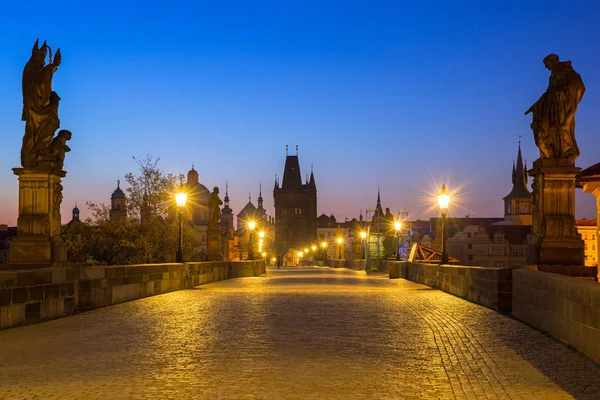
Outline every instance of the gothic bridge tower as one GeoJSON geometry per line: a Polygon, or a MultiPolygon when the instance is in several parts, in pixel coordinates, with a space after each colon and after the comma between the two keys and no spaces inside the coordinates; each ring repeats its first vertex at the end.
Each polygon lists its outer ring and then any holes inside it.
{"type": "Polygon", "coordinates": [[[276,177],[273,193],[275,213],[275,246],[278,254],[282,255],[290,249],[299,249],[317,241],[317,190],[312,167],[310,176],[303,185],[302,181],[298,156],[298,146],[296,146],[296,155],[288,155],[286,145],[286,160],[281,187],[279,181],[276,177]]]}

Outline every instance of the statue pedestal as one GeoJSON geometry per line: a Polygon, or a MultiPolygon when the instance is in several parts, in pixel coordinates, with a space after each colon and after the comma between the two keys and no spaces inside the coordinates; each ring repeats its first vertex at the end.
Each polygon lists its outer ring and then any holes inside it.
{"type": "Polygon", "coordinates": [[[66,175],[66,171],[22,168],[13,168],[14,173],[19,176],[19,214],[17,222],[17,235],[11,242],[9,253],[9,263],[13,269],[20,269],[41,268],[66,263],[67,259],[66,245],[60,236],[61,228],[60,206],[62,201],[62,188],[61,181],[66,175]]]}
{"type": "Polygon", "coordinates": [[[580,267],[584,265],[584,244],[577,231],[575,224],[575,199],[576,175],[581,169],[574,166],[574,161],[558,159],[538,159],[533,164],[533,168],[527,172],[533,177],[533,237],[528,250],[528,263],[540,266],[567,266],[580,267]]]}
{"type": "Polygon", "coordinates": [[[207,257],[208,261],[220,261],[224,259],[221,252],[221,248],[222,232],[220,228],[210,228],[210,226],[207,230],[207,257]]]}

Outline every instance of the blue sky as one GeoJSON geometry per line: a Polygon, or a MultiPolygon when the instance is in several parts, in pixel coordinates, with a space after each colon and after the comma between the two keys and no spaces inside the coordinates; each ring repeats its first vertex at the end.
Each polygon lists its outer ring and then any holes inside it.
{"type": "MultiPolygon", "coordinates": [[[[434,216],[429,197],[443,181],[460,193],[460,204],[450,208],[455,216],[502,216],[502,199],[511,189],[511,165],[516,156],[518,135],[522,135],[522,150],[529,166],[539,156],[524,111],[546,90],[548,74],[541,61],[551,51],[572,62],[588,89],[578,111],[576,136],[582,153],[576,164],[583,168],[600,161],[600,112],[599,6],[593,1],[569,3],[553,1],[433,2],[321,2],[122,2],[32,2],[3,4],[0,16],[0,188],[0,222],[16,224],[17,181],[10,168],[19,167],[19,152],[24,126],[21,118],[21,73],[35,39],[47,40],[53,50],[60,46],[64,60],[54,77],[54,88],[62,98],[59,111],[61,127],[74,132],[64,168],[69,172],[64,183],[63,220],[69,220],[71,208],[78,202],[85,217],[84,201],[108,202],[118,178],[136,169],[131,156],[157,155],[164,171],[185,174],[193,163],[206,187],[229,185],[232,209],[238,213],[251,193],[255,203],[260,180],[267,209],[272,214],[272,187],[275,174],[282,175],[286,144],[300,147],[300,163],[304,175],[313,163],[318,189],[318,212],[351,218],[367,207],[373,207],[379,184],[384,207],[410,212],[411,218],[434,216]]],[[[594,218],[594,196],[577,194],[577,217],[594,218]]]]}

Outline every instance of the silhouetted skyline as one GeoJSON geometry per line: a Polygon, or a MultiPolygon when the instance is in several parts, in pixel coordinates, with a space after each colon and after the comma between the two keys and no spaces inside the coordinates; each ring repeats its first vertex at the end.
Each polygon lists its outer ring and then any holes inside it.
{"type": "MultiPolygon", "coordinates": [[[[46,40],[54,50],[60,46],[64,60],[54,78],[54,88],[61,97],[60,109],[61,127],[74,132],[65,166],[63,221],[69,220],[76,202],[84,219],[88,214],[85,201],[108,203],[117,180],[137,168],[132,156],[156,155],[161,158],[160,166],[165,172],[186,173],[194,163],[201,183],[210,188],[220,186],[223,196],[226,179],[234,214],[246,204],[249,191],[255,204],[261,180],[267,213],[273,214],[272,189],[275,175],[283,172],[286,143],[293,154],[297,143],[303,178],[313,164],[318,193],[318,214],[334,212],[338,220],[355,217],[367,207],[374,207],[379,184],[384,207],[409,212],[411,220],[438,215],[426,197],[445,182],[450,190],[461,189],[460,205],[451,204],[450,215],[503,216],[502,198],[511,190],[511,170],[519,136],[528,167],[539,156],[525,111],[546,88],[549,74],[541,60],[549,53],[558,53],[563,60],[571,60],[588,88],[577,113],[576,137],[582,153],[576,164],[584,168],[599,161],[600,83],[598,52],[600,7],[596,3],[565,5],[556,1],[535,3],[507,2],[494,6],[477,2],[412,4],[406,5],[372,2],[350,6],[308,2],[270,5],[194,3],[153,8],[144,3],[103,2],[98,5],[65,5],[33,1],[26,4],[5,4],[0,19],[0,130],[3,139],[0,154],[0,223],[16,224],[18,183],[10,168],[18,167],[24,124],[21,120],[21,74],[35,38],[46,40]]],[[[577,217],[594,218],[594,197],[577,191],[577,217]]]]}

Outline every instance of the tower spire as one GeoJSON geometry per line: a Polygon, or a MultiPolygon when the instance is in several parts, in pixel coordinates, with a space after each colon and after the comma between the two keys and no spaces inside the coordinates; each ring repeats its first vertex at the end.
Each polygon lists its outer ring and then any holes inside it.
{"type": "Polygon", "coordinates": [[[263,205],[262,188],[262,182],[259,183],[259,188],[258,205],[258,210],[263,210],[263,205]]]}
{"type": "Polygon", "coordinates": [[[226,179],[226,191],[224,199],[224,208],[228,208],[229,206],[229,199],[230,201],[228,194],[228,182],[226,179]]]}

